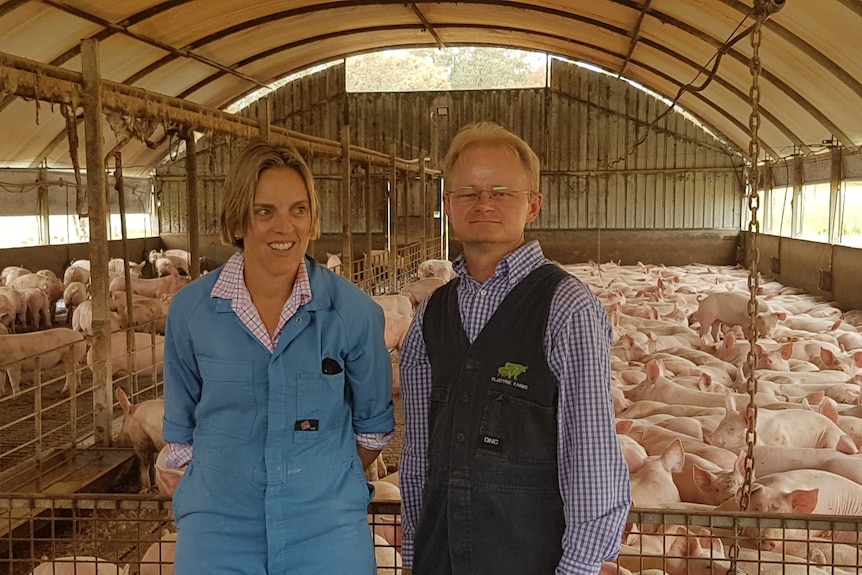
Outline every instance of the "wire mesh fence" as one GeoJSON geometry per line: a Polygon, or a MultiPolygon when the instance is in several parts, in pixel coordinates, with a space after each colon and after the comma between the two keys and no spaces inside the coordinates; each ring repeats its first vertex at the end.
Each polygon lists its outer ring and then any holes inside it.
{"type": "MultiPolygon", "coordinates": [[[[177,535],[170,498],[161,495],[115,494],[88,494],[66,495],[38,494],[0,494],[0,575],[28,575],[38,568],[38,573],[52,573],[52,569],[71,563],[88,564],[91,569],[99,562],[99,573],[124,573],[146,575],[173,575],[173,559],[177,535]]],[[[400,505],[396,503],[375,503],[369,507],[368,521],[374,540],[379,575],[395,575],[400,572],[400,505]]]]}

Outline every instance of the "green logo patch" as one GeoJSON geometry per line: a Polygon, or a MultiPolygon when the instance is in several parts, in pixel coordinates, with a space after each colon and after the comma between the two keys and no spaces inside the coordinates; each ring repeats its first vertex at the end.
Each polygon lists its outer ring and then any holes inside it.
{"type": "Polygon", "coordinates": [[[508,362],[506,362],[504,366],[498,368],[497,375],[501,377],[514,380],[527,371],[528,367],[524,365],[508,362]]]}

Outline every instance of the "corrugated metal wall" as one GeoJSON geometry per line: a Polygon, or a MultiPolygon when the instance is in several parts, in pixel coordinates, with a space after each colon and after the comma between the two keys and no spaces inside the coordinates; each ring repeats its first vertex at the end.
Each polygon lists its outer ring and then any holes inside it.
{"type": "MultiPolygon", "coordinates": [[[[342,122],[350,122],[351,144],[389,153],[393,147],[400,158],[432,157],[440,160],[456,131],[465,124],[482,120],[497,121],[525,139],[542,159],[542,190],[546,198],[541,215],[531,226],[532,230],[633,229],[740,229],[743,173],[723,143],[678,113],[671,112],[649,132],[642,146],[633,147],[650,122],[667,108],[664,103],[621,80],[561,61],[552,59],[550,88],[522,90],[344,94],[344,65],[335,66],[288,84],[270,96],[273,124],[338,141],[342,122]],[[448,116],[437,114],[440,106],[447,106],[448,116]]],[[[372,232],[385,232],[387,173],[373,169],[369,179],[359,167],[352,184],[355,195],[353,219],[355,233],[365,230],[365,208],[361,199],[364,188],[371,185],[372,232]]],[[[323,233],[341,233],[340,164],[327,158],[311,158],[323,205],[323,233]]],[[[232,152],[202,152],[200,167],[203,189],[201,195],[202,233],[215,233],[219,185],[232,152]]],[[[157,185],[161,202],[162,233],[185,233],[185,193],[182,179],[161,179],[157,185]]],[[[417,186],[412,187],[408,213],[417,221],[430,216],[433,201],[423,209],[417,186]]],[[[182,174],[181,164],[160,168],[159,175],[182,174]]]]}

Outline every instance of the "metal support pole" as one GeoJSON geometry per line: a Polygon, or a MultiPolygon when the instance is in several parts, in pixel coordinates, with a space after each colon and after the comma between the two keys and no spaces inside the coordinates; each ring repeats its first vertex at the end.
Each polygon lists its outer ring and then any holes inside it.
{"type": "Polygon", "coordinates": [[[92,367],[93,373],[94,394],[95,440],[97,444],[110,445],[112,438],[111,428],[112,412],[112,384],[107,372],[107,360],[109,349],[109,328],[107,299],[108,283],[107,269],[108,257],[107,215],[108,211],[106,192],[103,147],[103,121],[99,42],[94,39],[82,40],[81,54],[82,58],[82,83],[85,131],[89,229],[89,253],[91,268],[92,325],[95,338],[92,345],[94,363],[92,367]]]}
{"type": "Polygon", "coordinates": [[[791,237],[798,237],[802,230],[802,193],[804,176],[803,167],[803,159],[800,155],[793,158],[793,184],[791,219],[791,237]]]}
{"type": "Polygon", "coordinates": [[[198,188],[198,175],[196,145],[193,131],[189,130],[184,136],[186,152],[185,162],[186,176],[189,244],[190,260],[189,265],[192,281],[200,276],[200,234],[198,188]]]}

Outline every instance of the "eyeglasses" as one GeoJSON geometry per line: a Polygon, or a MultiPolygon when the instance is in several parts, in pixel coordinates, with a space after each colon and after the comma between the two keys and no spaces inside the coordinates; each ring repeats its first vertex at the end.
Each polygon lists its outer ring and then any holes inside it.
{"type": "Polygon", "coordinates": [[[487,193],[489,200],[500,203],[510,201],[522,194],[532,194],[533,192],[529,190],[510,190],[505,186],[493,186],[490,190],[477,189],[471,186],[467,186],[456,190],[447,191],[446,195],[451,201],[463,204],[472,204],[478,202],[483,193],[487,193]]]}

